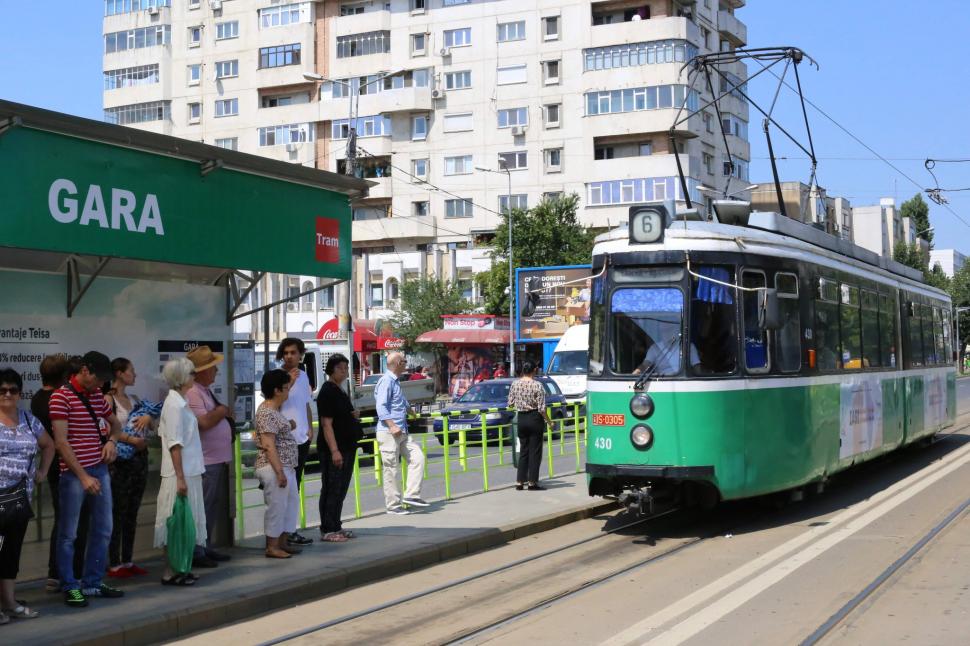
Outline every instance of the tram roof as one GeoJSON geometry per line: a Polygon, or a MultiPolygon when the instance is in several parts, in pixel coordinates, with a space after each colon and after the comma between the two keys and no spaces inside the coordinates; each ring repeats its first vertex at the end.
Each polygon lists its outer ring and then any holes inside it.
{"type": "Polygon", "coordinates": [[[675,220],[666,229],[663,243],[641,244],[630,243],[627,226],[622,226],[597,236],[592,256],[629,252],[669,250],[698,251],[725,251],[728,246],[731,251],[772,256],[788,257],[831,266],[842,263],[844,269],[864,270],[875,278],[882,277],[905,283],[910,287],[940,297],[949,298],[945,293],[923,282],[921,272],[850,242],[837,238],[818,229],[774,212],[756,212],[751,214],[747,226],[730,225],[696,220],[675,220]]]}

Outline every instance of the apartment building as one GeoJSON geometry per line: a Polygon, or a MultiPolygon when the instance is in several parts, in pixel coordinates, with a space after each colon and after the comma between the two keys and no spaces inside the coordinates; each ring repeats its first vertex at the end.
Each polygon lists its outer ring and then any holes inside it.
{"type": "MultiPolygon", "coordinates": [[[[355,315],[386,316],[401,282],[424,271],[460,281],[471,298],[479,296],[471,278],[489,264],[484,248],[506,207],[530,207],[552,194],[579,193],[581,221],[590,227],[607,228],[625,221],[629,204],[654,199],[683,199],[668,134],[681,104],[695,110],[713,97],[702,82],[692,91],[683,64],[697,53],[734,49],[747,43],[746,26],[734,15],[744,0],[531,0],[375,0],[336,2],[272,0],[106,0],[104,26],[104,103],[106,120],[337,172],[349,170],[377,184],[354,208],[355,315]],[[356,134],[354,162],[348,165],[348,137],[356,134]]],[[[747,103],[736,89],[721,100],[721,125],[711,108],[676,127],[675,138],[694,201],[704,202],[697,185],[721,186],[731,176],[733,191],[748,185],[747,103]],[[720,131],[723,125],[735,164],[729,164],[720,131]]],[[[274,318],[273,334],[310,330],[333,307],[333,291],[325,291],[290,307],[293,316],[274,318]]],[[[265,303],[277,295],[297,294],[316,283],[314,277],[268,277],[263,288],[265,303]]],[[[745,64],[724,65],[714,90],[725,91],[748,78],[745,64]]]]}
{"type": "Polygon", "coordinates": [[[936,265],[939,264],[944,274],[951,278],[962,269],[967,260],[966,255],[954,249],[932,249],[929,254],[929,267],[932,268],[936,265]]]}
{"type": "Polygon", "coordinates": [[[892,257],[895,245],[899,242],[910,244],[918,243],[924,258],[929,258],[929,244],[922,238],[918,238],[915,222],[909,217],[903,217],[896,206],[894,198],[881,198],[878,205],[859,206],[853,207],[853,242],[885,257],[892,257]]]}

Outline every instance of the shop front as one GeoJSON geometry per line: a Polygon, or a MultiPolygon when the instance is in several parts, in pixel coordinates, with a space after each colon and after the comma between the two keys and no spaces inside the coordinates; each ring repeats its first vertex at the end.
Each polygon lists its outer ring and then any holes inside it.
{"type": "MultiPolygon", "coordinates": [[[[386,365],[386,352],[403,349],[404,341],[394,336],[392,328],[388,321],[360,319],[352,321],[354,349],[354,377],[357,383],[362,383],[367,376],[384,372],[386,365]]],[[[325,323],[317,332],[316,338],[324,343],[333,344],[347,342],[339,329],[338,319],[334,318],[325,323]]]]}
{"type": "Polygon", "coordinates": [[[441,344],[447,348],[446,359],[439,368],[447,375],[448,394],[453,398],[460,397],[472,384],[498,376],[506,376],[508,369],[508,347],[511,333],[509,319],[505,317],[469,314],[465,315],[442,315],[442,328],[427,332],[417,337],[417,343],[441,344]]]}

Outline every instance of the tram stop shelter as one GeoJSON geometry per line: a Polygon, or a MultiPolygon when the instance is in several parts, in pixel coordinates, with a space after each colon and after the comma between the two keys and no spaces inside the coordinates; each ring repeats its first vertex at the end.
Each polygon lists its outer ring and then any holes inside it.
{"type": "MultiPolygon", "coordinates": [[[[138,378],[131,392],[156,402],[164,397],[165,387],[158,376],[163,363],[204,342],[227,356],[214,390],[228,401],[232,384],[253,390],[252,341],[234,356],[232,321],[279,305],[267,301],[254,308],[251,293],[266,272],[320,277],[318,290],[351,278],[351,200],[364,195],[371,182],[160,134],[108,124],[0,100],[0,367],[13,367],[24,376],[26,400],[41,386],[38,365],[44,355],[60,352],[76,355],[92,349],[133,360],[138,378]]],[[[50,507],[43,500],[27,540],[45,540],[50,532],[50,507]]],[[[228,521],[220,542],[230,541],[228,521]]],[[[159,459],[152,457],[156,486],[159,459]]],[[[144,503],[154,500],[150,483],[144,503]]]]}

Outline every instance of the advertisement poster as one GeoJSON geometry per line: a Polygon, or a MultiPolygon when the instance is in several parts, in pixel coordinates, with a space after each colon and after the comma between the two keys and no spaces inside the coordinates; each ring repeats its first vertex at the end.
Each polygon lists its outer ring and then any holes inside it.
{"type": "Polygon", "coordinates": [[[589,322],[590,288],[590,266],[573,266],[569,267],[527,269],[517,270],[517,320],[518,340],[522,341],[560,338],[570,326],[589,322]],[[538,296],[538,301],[535,311],[531,316],[523,317],[521,311],[521,304],[525,302],[526,294],[534,291],[538,296]]]}
{"type": "Polygon", "coordinates": [[[939,372],[935,374],[923,376],[924,406],[924,428],[928,429],[942,426],[947,418],[947,377],[945,373],[939,372]]]}
{"type": "Polygon", "coordinates": [[[238,340],[233,342],[233,375],[235,398],[233,419],[240,425],[246,424],[253,421],[254,417],[255,377],[255,345],[253,340],[238,340]]]}
{"type": "Polygon", "coordinates": [[[0,303],[0,367],[10,367],[18,371],[24,378],[23,407],[30,406],[28,401],[40,387],[39,363],[47,354],[60,353],[71,355],[97,350],[111,358],[124,357],[132,361],[137,376],[135,385],[128,390],[144,399],[162,401],[168,390],[160,376],[161,360],[160,342],[173,339],[227,339],[230,331],[225,322],[225,291],[218,287],[130,280],[100,276],[92,283],[71,318],[66,317],[66,282],[63,275],[8,271],[0,271],[0,280],[5,286],[4,298],[0,303]]]}
{"type": "Polygon", "coordinates": [[[491,378],[495,366],[500,362],[500,357],[496,357],[490,347],[453,347],[448,349],[449,383],[449,394],[454,398],[459,397],[465,393],[472,384],[491,378]]]}
{"type": "Polygon", "coordinates": [[[881,445],[883,441],[883,418],[882,389],[878,378],[859,377],[841,385],[840,410],[840,459],[869,451],[881,445]]]}

